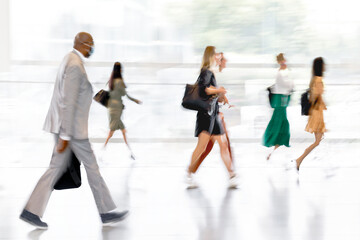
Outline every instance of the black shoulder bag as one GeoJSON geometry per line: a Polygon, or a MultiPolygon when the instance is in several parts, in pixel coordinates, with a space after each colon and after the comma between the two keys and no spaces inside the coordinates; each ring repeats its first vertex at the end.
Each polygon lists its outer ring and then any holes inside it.
{"type": "Polygon", "coordinates": [[[271,100],[273,95],[272,91],[272,87],[275,85],[273,85],[269,86],[266,90],[268,91],[268,96],[270,107],[271,105],[271,100]]]}
{"type": "Polygon", "coordinates": [[[309,99],[310,91],[310,89],[307,89],[301,96],[301,115],[305,115],[308,116],[309,114],[310,109],[311,107],[311,103],[309,99]]]}
{"type": "Polygon", "coordinates": [[[184,96],[182,100],[182,106],[187,109],[191,110],[208,112],[209,115],[211,115],[215,108],[216,102],[218,97],[217,96],[213,97],[208,98],[210,99],[205,99],[200,96],[200,94],[198,82],[194,83],[196,84],[186,84],[184,96]]]}
{"type": "Polygon", "coordinates": [[[102,105],[106,107],[108,106],[108,102],[110,97],[110,95],[109,91],[107,91],[102,89],[92,98],[96,101],[102,105]]]}

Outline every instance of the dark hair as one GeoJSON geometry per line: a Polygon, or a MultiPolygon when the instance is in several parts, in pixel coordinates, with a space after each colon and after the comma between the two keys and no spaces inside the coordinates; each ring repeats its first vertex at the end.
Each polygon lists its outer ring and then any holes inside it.
{"type": "Polygon", "coordinates": [[[315,58],[313,62],[313,66],[312,70],[313,76],[318,76],[322,77],[323,75],[324,68],[324,64],[325,64],[323,59],[322,57],[319,57],[315,58]]]}
{"type": "Polygon", "coordinates": [[[121,62],[115,62],[112,73],[111,74],[110,78],[108,82],[110,90],[113,90],[114,88],[114,80],[118,78],[122,79],[122,75],[121,71],[122,67],[120,63],[121,62]]]}

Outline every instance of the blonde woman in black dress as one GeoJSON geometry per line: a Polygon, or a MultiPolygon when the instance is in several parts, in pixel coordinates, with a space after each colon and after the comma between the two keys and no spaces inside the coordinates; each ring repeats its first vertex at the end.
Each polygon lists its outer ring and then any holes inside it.
{"type": "MultiPolygon", "coordinates": [[[[219,113],[219,109],[218,102],[216,102],[215,110],[210,113],[206,111],[198,111],[196,124],[195,135],[198,139],[197,145],[192,155],[191,162],[188,169],[187,180],[188,188],[195,188],[197,186],[194,180],[194,175],[196,170],[193,166],[197,166],[201,156],[205,151],[209,141],[218,142],[220,147],[221,156],[229,174],[229,187],[235,187],[236,175],[234,172],[226,138],[223,125],[218,113],[219,113]]],[[[222,94],[226,94],[225,88],[217,86],[215,76],[211,69],[216,65],[216,56],[215,47],[211,46],[207,46],[204,52],[200,75],[198,79],[199,91],[200,96],[205,99],[208,99],[215,95],[222,94]]]]}
{"type": "Polygon", "coordinates": [[[141,104],[141,101],[131,97],[127,93],[126,86],[122,77],[122,67],[119,62],[115,62],[114,66],[109,82],[108,81],[110,92],[110,98],[108,103],[109,125],[110,130],[104,146],[106,146],[109,140],[113,135],[116,130],[121,130],[124,140],[128,147],[131,152],[131,158],[135,159],[133,155],[127,140],[125,126],[121,119],[122,113],[124,106],[122,99],[122,97],[126,95],[130,100],[138,104],[141,104]]]}
{"type": "MultiPolygon", "coordinates": [[[[211,151],[215,143],[211,140],[210,140],[207,145],[206,149],[199,158],[197,162],[190,167],[193,169],[190,169],[193,174],[197,171],[203,161],[208,155],[211,151]]],[[[231,160],[234,165],[234,163],[232,153],[232,148],[231,150],[230,142],[225,122],[223,113],[219,112],[219,116],[223,125],[224,131],[226,138],[230,155],[231,160]]],[[[222,72],[223,69],[226,68],[227,59],[225,58],[223,53],[221,51],[219,61],[219,72],[222,72]]],[[[220,94],[219,97],[218,102],[229,105],[229,108],[234,106],[230,105],[228,100],[225,94],[220,94]]],[[[216,69],[215,67],[215,72],[217,72],[216,69]]]]}

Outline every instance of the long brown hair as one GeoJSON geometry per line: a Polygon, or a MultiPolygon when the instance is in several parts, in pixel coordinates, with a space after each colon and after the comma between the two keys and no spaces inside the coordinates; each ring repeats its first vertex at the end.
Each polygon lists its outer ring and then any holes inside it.
{"type": "Polygon", "coordinates": [[[318,57],[314,59],[312,69],[312,76],[309,86],[311,89],[312,87],[313,86],[315,77],[321,77],[323,76],[324,68],[325,63],[322,57],[318,57]]]}
{"type": "Polygon", "coordinates": [[[205,69],[210,69],[211,66],[213,62],[212,58],[215,54],[215,47],[213,46],[207,46],[205,49],[203,56],[201,67],[201,71],[205,69]]]}
{"type": "Polygon", "coordinates": [[[122,66],[120,62],[115,62],[112,73],[111,74],[110,78],[108,82],[109,86],[109,88],[111,91],[114,90],[114,80],[119,78],[122,79],[122,71],[121,73],[122,66]]]}
{"type": "Polygon", "coordinates": [[[310,91],[310,100],[312,103],[312,108],[315,109],[319,109],[319,104],[323,101],[322,99],[322,95],[317,96],[317,97],[315,100],[312,91],[313,86],[315,83],[315,78],[318,77],[323,77],[323,75],[325,63],[322,57],[318,57],[314,59],[312,69],[312,77],[309,85],[310,91]]]}

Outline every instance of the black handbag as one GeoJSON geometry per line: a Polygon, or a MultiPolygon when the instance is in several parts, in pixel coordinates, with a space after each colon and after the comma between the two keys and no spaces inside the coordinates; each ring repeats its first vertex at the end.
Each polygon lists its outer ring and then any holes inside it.
{"type": "Polygon", "coordinates": [[[310,91],[309,89],[301,95],[301,115],[305,115],[307,116],[309,115],[309,111],[311,107],[311,103],[309,99],[310,91]]]}
{"type": "Polygon", "coordinates": [[[270,86],[266,89],[268,92],[269,103],[271,107],[271,100],[273,95],[272,91],[272,87],[275,85],[272,85],[270,86]]]}
{"type": "Polygon", "coordinates": [[[200,96],[199,87],[200,86],[197,83],[193,84],[186,84],[184,96],[182,100],[182,106],[187,109],[191,110],[208,112],[209,115],[211,115],[215,108],[215,105],[218,97],[217,96],[209,98],[210,99],[205,99],[200,96]]]}
{"type": "Polygon", "coordinates": [[[108,91],[101,89],[94,97],[93,99],[102,105],[106,107],[108,106],[108,102],[110,97],[110,95],[109,91],[108,91]]]}
{"type": "Polygon", "coordinates": [[[81,180],[80,163],[79,161],[73,152],[71,154],[70,164],[66,170],[66,171],[59,179],[54,186],[55,191],[56,190],[62,190],[66,189],[79,188],[81,185],[81,180]]]}

